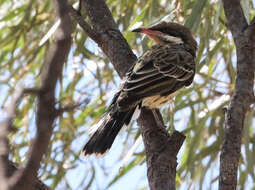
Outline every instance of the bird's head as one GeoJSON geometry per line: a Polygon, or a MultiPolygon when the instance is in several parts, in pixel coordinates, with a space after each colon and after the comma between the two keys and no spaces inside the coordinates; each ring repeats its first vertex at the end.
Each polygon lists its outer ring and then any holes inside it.
{"type": "Polygon", "coordinates": [[[191,48],[192,54],[195,54],[197,47],[197,43],[192,35],[190,30],[186,27],[177,23],[163,21],[155,25],[148,27],[142,28],[138,28],[134,30],[131,31],[134,32],[138,32],[143,33],[147,35],[151,38],[157,43],[159,44],[178,43],[183,43],[187,45],[191,48]]]}

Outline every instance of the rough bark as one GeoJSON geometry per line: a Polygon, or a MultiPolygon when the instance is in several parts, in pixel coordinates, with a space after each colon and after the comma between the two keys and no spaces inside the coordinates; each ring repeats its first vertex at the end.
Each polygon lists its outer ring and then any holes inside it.
{"type": "MultiPolygon", "coordinates": [[[[37,179],[36,178],[35,183],[32,187],[32,190],[51,190],[51,188],[45,185],[41,180],[37,179]]],[[[10,161],[9,160],[7,164],[8,168],[7,173],[7,177],[8,177],[12,176],[14,172],[16,172],[19,168],[18,164],[14,163],[10,161]]],[[[2,186],[2,183],[1,184],[2,186]]]]}
{"type": "Polygon", "coordinates": [[[254,38],[255,30],[254,19],[249,26],[243,13],[242,8],[240,4],[240,0],[223,0],[223,4],[227,20],[227,24],[232,34],[236,46],[237,56],[237,73],[235,89],[229,106],[226,113],[224,129],[224,139],[221,153],[220,158],[220,171],[219,190],[230,190],[236,189],[237,185],[237,177],[238,165],[240,157],[241,146],[241,142],[243,127],[246,113],[249,108],[250,104],[254,101],[253,86],[254,80],[255,56],[255,43],[254,38]]]}
{"type": "Polygon", "coordinates": [[[141,118],[138,122],[139,126],[141,127],[142,135],[145,147],[146,153],[146,158],[148,170],[148,177],[151,190],[159,190],[164,189],[171,190],[175,189],[175,182],[177,162],[176,157],[178,152],[182,145],[185,138],[183,134],[176,131],[170,136],[166,130],[155,123],[156,121],[151,111],[147,109],[142,110],[141,118]],[[150,125],[146,124],[150,123],[150,125]]]}
{"type": "MultiPolygon", "coordinates": [[[[151,189],[158,189],[164,190],[175,189],[176,164],[177,166],[176,155],[185,137],[179,133],[174,133],[170,139],[169,135],[162,125],[158,126],[159,121],[156,121],[154,115],[156,114],[158,118],[162,118],[158,111],[153,113],[152,111],[143,109],[139,118],[138,121],[145,145],[147,159],[148,179],[151,189]],[[160,147],[160,151],[154,148],[153,147],[160,147]],[[159,189],[158,184],[168,184],[166,185],[161,185],[159,189]],[[163,164],[161,158],[165,159],[163,164]],[[153,133],[153,138],[149,135],[153,133]],[[162,139],[162,137],[167,137],[162,139]]],[[[137,59],[131,50],[129,46],[118,29],[108,8],[104,0],[83,0],[83,5],[90,20],[92,27],[89,26],[71,6],[70,9],[70,13],[76,20],[84,30],[92,38],[109,58],[120,77],[123,77],[128,70],[137,59]],[[93,33],[92,36],[89,34],[93,33]]]]}
{"type": "MultiPolygon", "coordinates": [[[[62,73],[62,68],[69,52],[71,45],[71,41],[72,25],[70,17],[68,13],[68,5],[66,0],[56,0],[55,3],[56,12],[61,21],[60,28],[56,31],[54,41],[51,45],[47,53],[47,59],[43,67],[41,78],[41,88],[32,91],[38,96],[38,101],[36,117],[36,122],[37,132],[25,167],[17,170],[10,176],[8,176],[10,167],[8,165],[8,170],[2,170],[0,177],[1,179],[1,189],[23,190],[38,189],[43,186],[38,186],[38,181],[36,178],[38,169],[40,168],[40,163],[44,154],[47,150],[51,135],[52,135],[53,125],[54,121],[58,115],[58,110],[55,109],[55,87],[62,73]]],[[[1,167],[8,162],[8,142],[7,138],[1,138],[0,142],[4,149],[1,151],[0,159],[1,167]]],[[[16,109],[16,105],[14,105],[14,111],[10,113],[10,117],[7,118],[7,124],[2,132],[7,133],[10,126],[16,109]]]]}

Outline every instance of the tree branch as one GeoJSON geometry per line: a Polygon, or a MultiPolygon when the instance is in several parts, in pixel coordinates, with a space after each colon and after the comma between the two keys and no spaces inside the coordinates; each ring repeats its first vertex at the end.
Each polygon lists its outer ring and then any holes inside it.
{"type": "Polygon", "coordinates": [[[60,115],[64,113],[65,112],[73,111],[74,110],[78,108],[84,107],[86,104],[87,106],[88,100],[85,100],[85,103],[84,101],[82,102],[72,104],[64,105],[64,106],[57,109],[56,111],[57,115],[60,115]]]}
{"type": "Polygon", "coordinates": [[[24,89],[22,87],[18,87],[12,99],[11,100],[10,104],[6,109],[6,119],[0,123],[0,179],[1,189],[6,190],[8,189],[8,181],[7,177],[8,169],[9,169],[8,165],[9,159],[8,161],[9,151],[9,144],[8,137],[9,131],[12,126],[13,121],[16,115],[17,107],[18,104],[23,96],[24,89]]]}
{"type": "MultiPolygon", "coordinates": [[[[79,13],[79,11],[77,11],[71,6],[73,5],[69,5],[69,13],[71,17],[73,17],[80,26],[85,32],[92,40],[100,42],[98,41],[100,41],[99,37],[96,32],[96,31],[93,30],[90,26],[79,13]]],[[[80,5],[79,8],[80,10],[80,5]]]]}
{"type": "MultiPolygon", "coordinates": [[[[92,25],[95,34],[92,37],[90,33],[86,34],[93,39],[111,61],[114,67],[122,79],[125,75],[125,74],[132,65],[136,60],[136,56],[135,56],[124,38],[118,29],[116,23],[115,23],[111,14],[107,6],[103,0],[87,0],[82,2],[85,8],[92,25]],[[96,36],[96,38],[93,37],[96,36]]],[[[81,17],[77,11],[71,11],[70,15],[77,15],[73,17],[79,24],[83,25],[86,21],[82,21],[81,17]]]]}
{"type": "Polygon", "coordinates": [[[31,189],[36,180],[37,172],[40,166],[40,162],[44,154],[47,150],[51,135],[52,135],[53,125],[55,119],[57,115],[55,108],[55,88],[58,81],[62,73],[62,68],[65,61],[69,52],[71,45],[72,23],[68,14],[68,5],[66,0],[55,0],[55,5],[57,14],[61,21],[60,27],[58,29],[55,34],[55,42],[51,46],[48,52],[47,59],[44,65],[41,76],[42,87],[40,88],[38,96],[38,110],[36,116],[37,133],[30,153],[28,161],[24,169],[21,169],[14,173],[10,180],[10,184],[13,190],[27,190],[31,189]]]}
{"type": "MultiPolygon", "coordinates": [[[[32,188],[32,190],[51,190],[51,188],[45,185],[41,180],[37,179],[36,178],[35,183],[32,188]]],[[[17,166],[19,165],[13,162],[9,161],[8,160],[7,167],[8,165],[7,177],[9,177],[13,175],[13,173],[17,171],[19,166],[17,166]]],[[[2,188],[2,182],[1,184],[1,190],[2,188]]]]}
{"type": "Polygon", "coordinates": [[[234,41],[237,37],[237,36],[241,34],[244,29],[248,26],[248,24],[243,13],[243,12],[242,8],[240,4],[240,0],[223,0],[223,4],[226,17],[227,17],[227,21],[228,27],[231,31],[232,34],[234,38],[234,41]]]}
{"type": "MultiPolygon", "coordinates": [[[[171,143],[169,140],[169,136],[167,131],[163,128],[156,125],[158,124],[154,117],[152,110],[143,109],[139,118],[138,121],[143,138],[147,154],[148,174],[148,178],[151,188],[155,189],[154,185],[163,184],[170,184],[165,186],[160,190],[169,189],[175,189],[176,161],[176,155],[185,137],[179,133],[174,133],[171,139],[171,143]],[[164,161],[164,164],[160,166],[160,170],[155,170],[155,174],[154,172],[152,176],[150,169],[153,168],[153,169],[161,163],[161,159],[167,157],[164,161]],[[159,156],[159,151],[151,148],[155,146],[157,143],[159,147],[164,147],[166,148],[161,148],[160,157],[159,156]],[[162,142],[161,140],[162,134],[168,135],[162,142]],[[159,161],[156,160],[152,162],[151,158],[161,158],[159,161]],[[157,176],[161,175],[161,179],[159,178],[155,178],[154,174],[157,176]],[[151,136],[146,134],[153,134],[155,138],[151,138],[151,136]],[[161,144],[164,143],[164,146],[161,144]]],[[[111,61],[114,67],[120,76],[123,77],[128,70],[137,59],[131,50],[129,46],[118,29],[116,24],[104,0],[84,0],[83,5],[89,18],[94,30],[97,34],[97,38],[95,38],[95,41],[103,51],[107,55],[111,61]]],[[[82,19],[77,19],[77,17],[73,17],[80,23],[82,19]]],[[[159,114],[156,118],[163,118],[159,114]]],[[[76,16],[80,14],[77,13],[76,16]]],[[[89,36],[91,35],[87,33],[89,36]]]]}
{"type": "Polygon", "coordinates": [[[138,123],[141,128],[143,138],[146,151],[146,159],[148,167],[148,177],[150,186],[150,190],[174,190],[175,188],[176,167],[177,165],[176,157],[178,152],[182,145],[186,137],[183,134],[176,131],[170,136],[166,130],[161,127],[157,127],[156,119],[154,117],[155,115],[151,111],[147,109],[143,109],[138,123]],[[150,125],[147,124],[150,123],[150,125]]]}
{"type": "Polygon", "coordinates": [[[24,94],[29,94],[38,95],[39,94],[41,89],[39,88],[25,88],[24,90],[24,94]]]}
{"type": "Polygon", "coordinates": [[[237,175],[238,165],[240,157],[241,145],[242,132],[246,113],[249,107],[253,100],[254,95],[253,94],[254,66],[255,62],[254,51],[255,44],[254,35],[254,28],[253,24],[249,26],[248,25],[244,15],[240,4],[240,0],[223,0],[223,4],[225,12],[226,17],[228,21],[228,25],[234,39],[237,51],[237,73],[236,84],[233,96],[232,96],[230,104],[227,110],[224,129],[224,138],[221,155],[220,156],[220,172],[219,189],[221,190],[236,189],[237,183],[237,175]]]}

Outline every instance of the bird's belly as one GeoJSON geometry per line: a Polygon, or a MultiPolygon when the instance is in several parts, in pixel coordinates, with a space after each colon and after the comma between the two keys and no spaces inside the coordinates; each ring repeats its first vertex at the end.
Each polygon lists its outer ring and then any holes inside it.
{"type": "Polygon", "coordinates": [[[166,96],[157,95],[145,98],[142,103],[142,106],[149,107],[147,108],[154,109],[159,108],[167,104],[168,104],[172,103],[176,94],[177,93],[174,93],[170,94],[166,96]]]}

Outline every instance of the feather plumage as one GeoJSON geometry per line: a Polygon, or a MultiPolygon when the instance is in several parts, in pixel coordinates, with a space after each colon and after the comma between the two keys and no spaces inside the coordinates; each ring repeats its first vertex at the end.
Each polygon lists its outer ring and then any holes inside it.
{"type": "Polygon", "coordinates": [[[152,27],[138,29],[134,32],[142,32],[148,35],[155,40],[158,44],[154,46],[140,57],[127,74],[123,80],[106,113],[100,121],[93,135],[83,149],[83,153],[85,156],[93,153],[98,154],[103,154],[110,148],[116,136],[122,127],[129,124],[131,118],[138,118],[137,114],[133,117],[134,112],[139,113],[138,108],[145,106],[153,109],[158,108],[172,101],[178,90],[191,84],[193,80],[195,72],[195,54],[197,45],[189,30],[185,27],[176,23],[169,23],[163,22],[152,27]]]}

